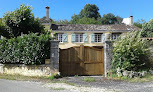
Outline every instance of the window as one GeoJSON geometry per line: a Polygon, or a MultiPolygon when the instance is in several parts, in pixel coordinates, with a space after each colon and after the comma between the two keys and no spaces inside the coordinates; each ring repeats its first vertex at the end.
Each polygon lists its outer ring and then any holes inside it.
{"type": "Polygon", "coordinates": [[[114,40],[118,38],[121,34],[122,33],[112,33],[112,40],[114,40]]]}
{"type": "Polygon", "coordinates": [[[56,38],[59,42],[63,42],[63,33],[58,33],[56,37],[56,38]]]}
{"type": "Polygon", "coordinates": [[[105,41],[105,34],[103,33],[93,33],[95,34],[91,34],[91,42],[102,43],[105,41]]]}
{"type": "Polygon", "coordinates": [[[98,42],[102,42],[102,34],[100,33],[95,33],[95,40],[93,41],[98,42]]]}
{"type": "Polygon", "coordinates": [[[83,42],[83,34],[82,33],[79,33],[75,34],[75,42],[83,42]]]}

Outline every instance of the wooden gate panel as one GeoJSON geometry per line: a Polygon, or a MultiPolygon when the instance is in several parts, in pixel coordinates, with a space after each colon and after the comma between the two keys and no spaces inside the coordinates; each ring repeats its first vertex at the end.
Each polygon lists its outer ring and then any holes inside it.
{"type": "Polygon", "coordinates": [[[60,71],[62,75],[100,75],[104,74],[104,50],[102,49],[98,49],[91,47],[89,47],[81,45],[80,47],[73,47],[68,49],[60,50],[60,71]]]}

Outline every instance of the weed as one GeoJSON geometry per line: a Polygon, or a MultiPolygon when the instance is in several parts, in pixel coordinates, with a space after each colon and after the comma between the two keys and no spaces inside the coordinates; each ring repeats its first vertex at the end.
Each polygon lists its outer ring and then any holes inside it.
{"type": "Polygon", "coordinates": [[[52,88],[50,89],[57,90],[65,90],[65,88],[52,88]]]}
{"type": "Polygon", "coordinates": [[[88,82],[95,82],[96,80],[94,78],[90,77],[87,77],[83,78],[83,81],[88,82]]]}
{"type": "Polygon", "coordinates": [[[78,77],[78,75],[73,76],[76,77],[78,77]]]}

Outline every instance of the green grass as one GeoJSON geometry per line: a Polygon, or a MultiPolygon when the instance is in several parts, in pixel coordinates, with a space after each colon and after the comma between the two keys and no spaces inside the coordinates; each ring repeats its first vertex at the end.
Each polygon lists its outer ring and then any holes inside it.
{"type": "Polygon", "coordinates": [[[147,76],[141,77],[143,78],[137,77],[131,78],[123,76],[121,77],[117,77],[117,75],[113,74],[111,75],[113,76],[110,76],[111,79],[120,80],[131,82],[135,82],[133,83],[138,82],[148,82],[153,81],[153,75],[149,74],[145,75],[147,76]]]}
{"type": "Polygon", "coordinates": [[[47,77],[51,80],[55,79],[55,76],[53,75],[49,77],[47,77]]]}
{"type": "Polygon", "coordinates": [[[65,90],[65,88],[52,88],[50,89],[57,90],[65,90]]]}
{"type": "Polygon", "coordinates": [[[88,82],[95,82],[96,80],[94,78],[90,77],[87,77],[83,78],[83,81],[88,82]]]}
{"type": "Polygon", "coordinates": [[[48,77],[44,77],[34,76],[25,76],[16,74],[12,75],[14,74],[0,74],[0,79],[4,79],[13,80],[26,80],[24,81],[29,80],[38,80],[36,81],[43,80],[48,80],[48,77]]]}

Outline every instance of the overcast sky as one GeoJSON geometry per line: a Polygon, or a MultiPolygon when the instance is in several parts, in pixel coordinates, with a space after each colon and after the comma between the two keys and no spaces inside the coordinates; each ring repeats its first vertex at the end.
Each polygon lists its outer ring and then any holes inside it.
{"type": "Polygon", "coordinates": [[[50,18],[57,20],[63,20],[65,19],[70,20],[72,15],[75,13],[75,14],[79,14],[80,10],[83,9],[84,6],[89,3],[90,4],[95,4],[99,7],[99,11],[101,15],[109,13],[114,13],[112,14],[117,15],[123,18],[126,18],[133,14],[134,18],[134,21],[136,21],[139,19],[143,19],[147,21],[148,21],[153,18],[153,0],[0,0],[0,17],[3,17],[4,13],[15,10],[15,9],[20,7],[20,4],[25,3],[23,4],[29,5],[33,7],[33,11],[34,15],[40,18],[41,18],[46,15],[45,5],[50,7],[49,13],[50,11],[50,18]]]}

